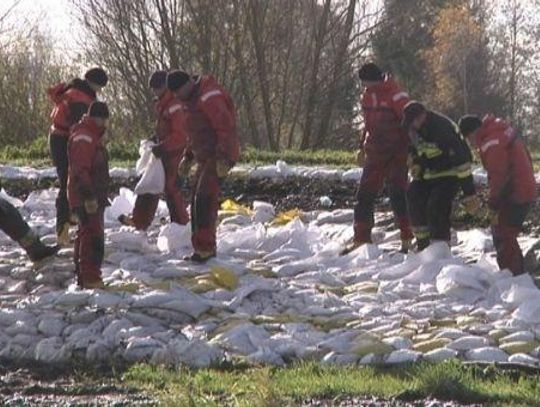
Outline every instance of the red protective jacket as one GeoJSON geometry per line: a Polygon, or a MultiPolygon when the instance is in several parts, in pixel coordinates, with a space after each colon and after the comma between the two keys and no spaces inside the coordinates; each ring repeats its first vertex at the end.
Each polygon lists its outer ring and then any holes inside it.
{"type": "Polygon", "coordinates": [[[239,141],[236,129],[236,116],[234,104],[229,94],[217,82],[212,76],[202,76],[197,79],[197,88],[191,99],[185,104],[186,118],[186,128],[189,135],[189,141],[188,154],[192,154],[197,161],[204,161],[210,159],[226,159],[234,163],[239,160],[240,150],[239,141]]]}
{"type": "Polygon", "coordinates": [[[398,150],[407,149],[408,143],[408,136],[401,126],[401,122],[403,117],[403,108],[410,100],[408,94],[402,90],[395,80],[388,74],[383,82],[366,88],[363,94],[361,104],[364,118],[366,138],[365,139],[365,146],[366,150],[374,150],[378,152],[394,151],[398,150]]]}
{"type": "Polygon", "coordinates": [[[487,172],[490,192],[488,205],[493,209],[497,209],[503,200],[508,199],[513,203],[521,204],[534,202],[537,197],[537,190],[531,158],[524,142],[510,125],[501,119],[488,115],[483,120],[483,124],[476,136],[476,147],[487,172]]]}
{"type": "Polygon", "coordinates": [[[96,92],[90,87],[86,81],[77,78],[67,84],[60,83],[48,89],[48,93],[55,106],[50,116],[52,121],[52,126],[51,131],[63,135],[68,136],[70,127],[77,123],[86,111],[92,102],[96,100],[96,92]]]}
{"type": "Polygon", "coordinates": [[[69,168],[68,177],[68,198],[71,209],[81,207],[84,203],[84,199],[96,198],[101,205],[105,206],[109,203],[107,199],[109,179],[108,156],[107,151],[102,141],[104,130],[97,127],[93,119],[85,115],[81,121],[73,127],[69,138],[68,147],[69,168]]]}
{"type": "Polygon", "coordinates": [[[156,135],[158,139],[163,145],[166,152],[174,151],[183,151],[187,144],[187,138],[185,130],[184,117],[185,119],[184,107],[181,101],[175,97],[172,92],[168,91],[159,99],[155,102],[156,127],[156,135]]]}

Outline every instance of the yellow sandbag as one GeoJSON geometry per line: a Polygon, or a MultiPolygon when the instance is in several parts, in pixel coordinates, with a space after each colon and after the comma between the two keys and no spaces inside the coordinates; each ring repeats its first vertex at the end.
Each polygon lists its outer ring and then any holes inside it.
{"type": "Polygon", "coordinates": [[[217,266],[212,266],[211,269],[211,275],[214,282],[219,286],[226,289],[231,290],[235,290],[238,286],[239,280],[236,274],[231,270],[223,267],[217,266]]]}
{"type": "Polygon", "coordinates": [[[500,329],[493,329],[488,333],[488,337],[489,337],[491,341],[498,343],[500,339],[508,335],[508,332],[504,330],[500,329]]]}
{"type": "Polygon", "coordinates": [[[385,337],[402,337],[410,339],[412,339],[415,334],[415,331],[405,328],[399,328],[385,333],[385,337]]]}
{"type": "Polygon", "coordinates": [[[220,209],[225,212],[232,215],[242,215],[251,216],[252,212],[251,209],[246,206],[240,204],[231,199],[227,199],[221,204],[220,209]]]}
{"type": "Polygon", "coordinates": [[[198,294],[200,294],[215,290],[219,288],[220,288],[215,282],[211,276],[204,276],[204,278],[197,279],[194,284],[189,287],[192,292],[198,294]]]}
{"type": "Polygon", "coordinates": [[[392,346],[383,342],[379,339],[369,334],[361,335],[355,340],[355,344],[352,351],[360,357],[363,357],[369,354],[381,355],[390,353],[395,350],[392,346]]]}
{"type": "Polygon", "coordinates": [[[414,343],[419,343],[431,340],[432,338],[433,340],[433,333],[423,333],[421,334],[415,335],[412,339],[414,343]]]}
{"type": "Polygon", "coordinates": [[[352,293],[360,293],[358,292],[367,293],[377,293],[379,284],[377,283],[379,282],[371,281],[364,281],[345,288],[347,292],[352,293]]]}
{"type": "Polygon", "coordinates": [[[279,213],[270,224],[272,226],[281,226],[286,224],[294,220],[299,218],[301,214],[301,211],[297,208],[291,210],[279,213]]]}
{"type": "Polygon", "coordinates": [[[511,342],[500,345],[499,348],[504,351],[511,355],[518,353],[525,353],[527,354],[533,351],[540,344],[536,341],[525,342],[523,341],[517,341],[515,342],[511,342]]]}
{"type": "Polygon", "coordinates": [[[461,316],[457,317],[456,322],[459,327],[464,327],[481,322],[481,321],[478,317],[470,316],[461,316]]]}
{"type": "Polygon", "coordinates": [[[456,324],[456,320],[447,318],[449,319],[438,319],[430,320],[430,325],[437,328],[446,327],[454,327],[456,324]]]}
{"type": "Polygon", "coordinates": [[[446,338],[435,338],[437,339],[433,339],[425,341],[419,342],[413,345],[413,350],[418,351],[423,353],[431,351],[445,346],[452,342],[450,339],[446,338]]]}

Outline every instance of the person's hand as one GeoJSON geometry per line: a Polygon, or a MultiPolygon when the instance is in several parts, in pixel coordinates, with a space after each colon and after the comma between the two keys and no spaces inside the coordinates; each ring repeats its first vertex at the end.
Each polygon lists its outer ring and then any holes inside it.
{"type": "Polygon", "coordinates": [[[356,161],[357,159],[357,165],[360,167],[364,167],[365,163],[365,153],[364,149],[359,149],[357,152],[356,161]]]}
{"type": "Polygon", "coordinates": [[[413,180],[420,180],[422,177],[422,167],[418,164],[412,164],[414,165],[410,166],[410,173],[413,180]]]}
{"type": "Polygon", "coordinates": [[[488,216],[488,220],[491,226],[498,226],[499,222],[499,212],[493,209],[490,209],[489,208],[487,218],[488,216]]]}
{"type": "Polygon", "coordinates": [[[161,159],[164,153],[164,149],[162,144],[158,144],[153,147],[152,148],[152,152],[155,157],[159,159],[161,159]]]}
{"type": "Polygon", "coordinates": [[[471,195],[464,198],[463,197],[462,203],[465,210],[469,215],[475,216],[479,214],[481,210],[482,206],[481,200],[479,198],[476,194],[475,195],[471,195]]]}
{"type": "Polygon", "coordinates": [[[84,202],[84,208],[86,213],[90,215],[96,214],[99,206],[97,200],[94,198],[89,198],[91,199],[86,199],[84,202]]]}
{"type": "Polygon", "coordinates": [[[225,178],[228,174],[231,169],[234,165],[234,163],[231,163],[229,160],[225,159],[218,159],[216,165],[216,170],[218,178],[225,178]]]}
{"type": "Polygon", "coordinates": [[[186,178],[189,176],[193,161],[189,158],[185,156],[184,156],[180,162],[177,171],[179,177],[182,178],[186,178]]]}

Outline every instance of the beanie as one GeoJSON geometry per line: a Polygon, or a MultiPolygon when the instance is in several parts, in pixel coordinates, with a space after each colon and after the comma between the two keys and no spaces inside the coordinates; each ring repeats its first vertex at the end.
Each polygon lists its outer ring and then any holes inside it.
{"type": "Polygon", "coordinates": [[[176,91],[189,81],[190,77],[190,75],[180,70],[175,70],[170,72],[167,76],[167,85],[168,89],[172,91],[176,91]]]}
{"type": "Polygon", "coordinates": [[[482,125],[482,120],[478,116],[474,115],[465,115],[459,119],[458,124],[461,134],[466,137],[475,131],[479,129],[482,125]]]}
{"type": "Polygon", "coordinates": [[[364,81],[384,81],[384,73],[375,63],[371,62],[363,65],[360,69],[358,74],[360,79],[364,81]]]}
{"type": "Polygon", "coordinates": [[[109,117],[109,110],[107,104],[103,102],[98,102],[96,101],[91,104],[88,111],[88,115],[91,117],[95,118],[99,118],[108,119],[109,117]]]}
{"type": "Polygon", "coordinates": [[[91,82],[102,87],[106,86],[108,82],[108,78],[106,72],[101,68],[97,67],[89,69],[85,74],[84,77],[88,82],[91,82]]]}
{"type": "Polygon", "coordinates": [[[153,89],[158,89],[163,87],[166,86],[167,82],[167,72],[163,70],[157,70],[150,76],[149,83],[149,87],[153,89]]]}
{"type": "Polygon", "coordinates": [[[405,106],[403,110],[403,120],[402,124],[405,129],[408,129],[416,118],[427,111],[426,107],[420,102],[416,101],[409,101],[405,106]]]}

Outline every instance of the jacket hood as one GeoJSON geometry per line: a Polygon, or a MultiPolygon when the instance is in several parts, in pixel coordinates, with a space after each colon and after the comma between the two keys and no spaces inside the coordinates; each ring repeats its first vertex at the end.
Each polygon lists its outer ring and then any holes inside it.
{"type": "Polygon", "coordinates": [[[482,140],[489,136],[491,134],[496,133],[503,132],[507,130],[510,125],[502,119],[498,118],[493,115],[488,115],[484,117],[482,126],[479,130],[476,138],[477,142],[477,145],[481,144],[482,140]]]}
{"type": "Polygon", "coordinates": [[[96,97],[96,93],[90,86],[86,80],[83,80],[79,78],[74,78],[73,80],[69,82],[65,90],[72,89],[70,88],[75,89],[87,94],[88,95],[95,99],[96,97]]]}
{"type": "Polygon", "coordinates": [[[396,91],[400,90],[400,88],[398,84],[394,78],[389,74],[386,74],[384,81],[376,84],[367,88],[366,87],[366,91],[371,92],[385,92],[396,91]]]}

